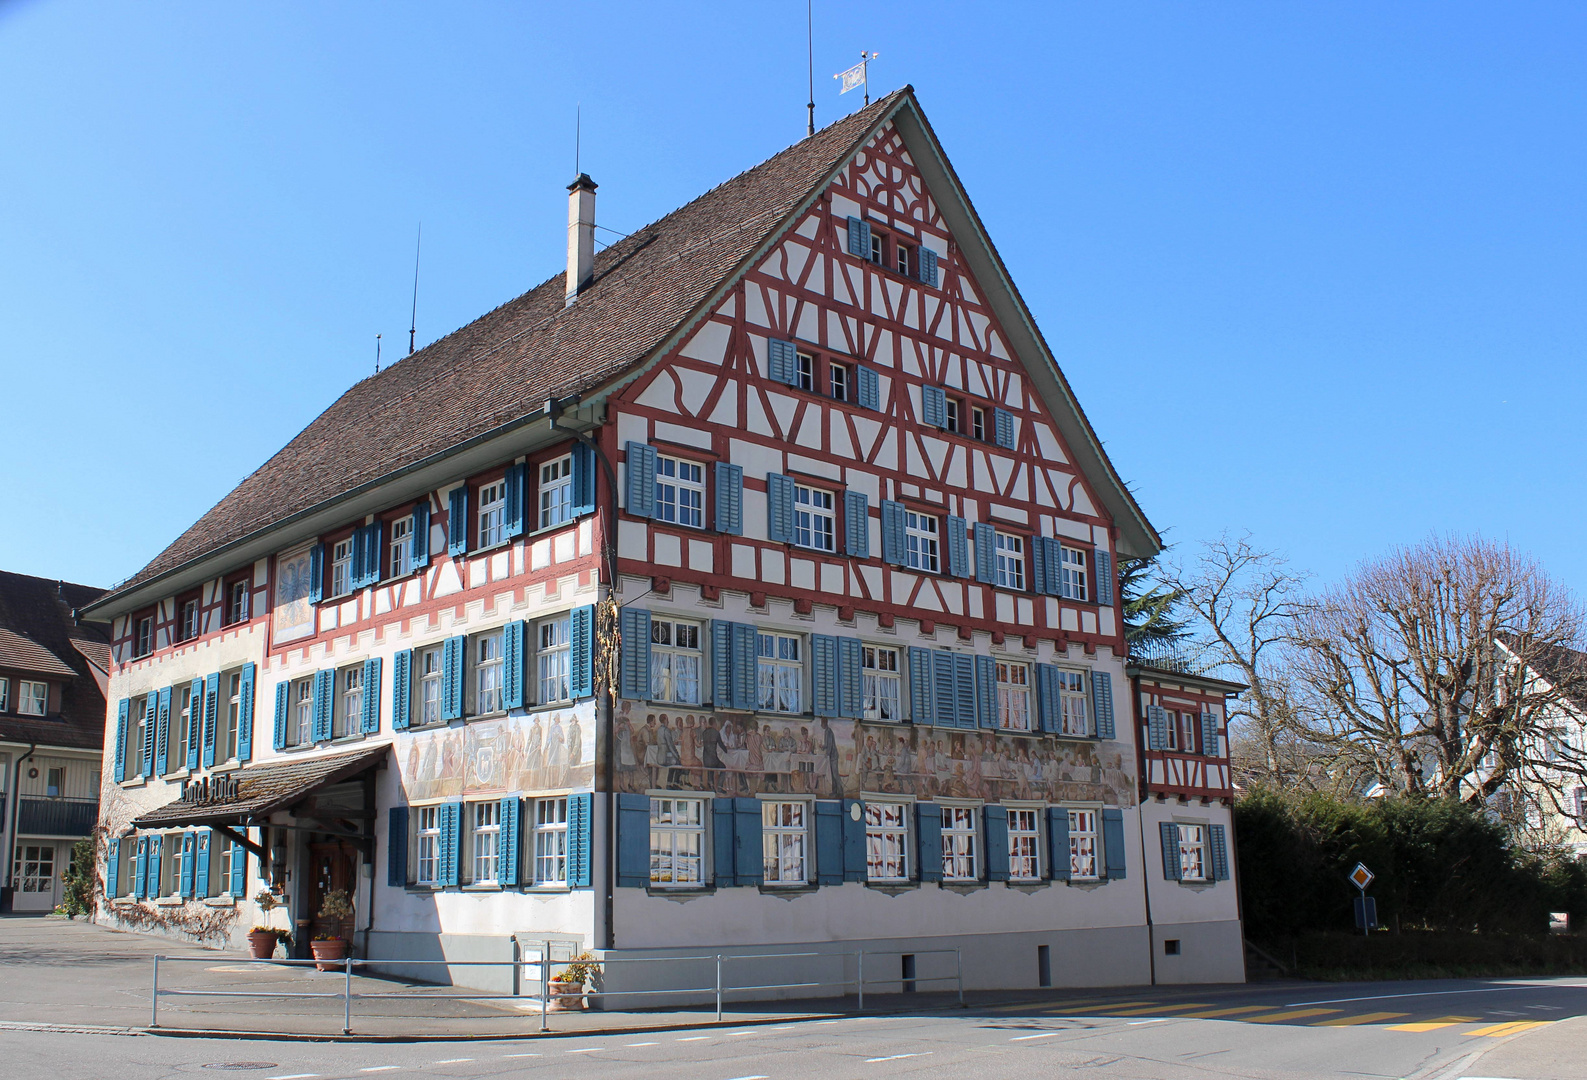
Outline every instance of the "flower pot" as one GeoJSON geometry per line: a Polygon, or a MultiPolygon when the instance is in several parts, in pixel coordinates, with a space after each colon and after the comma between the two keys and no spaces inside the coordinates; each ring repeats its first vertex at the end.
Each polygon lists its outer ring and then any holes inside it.
{"type": "Polygon", "coordinates": [[[552,979],[549,983],[548,1011],[566,1011],[584,1009],[586,1004],[583,998],[583,983],[552,979]]]}
{"type": "Polygon", "coordinates": [[[262,960],[272,958],[279,939],[275,934],[255,931],[248,934],[248,940],[252,958],[262,960]]]}
{"type": "Polygon", "coordinates": [[[331,971],[340,969],[347,952],[347,942],[339,938],[325,940],[315,940],[311,942],[311,950],[318,971],[331,971]]]}

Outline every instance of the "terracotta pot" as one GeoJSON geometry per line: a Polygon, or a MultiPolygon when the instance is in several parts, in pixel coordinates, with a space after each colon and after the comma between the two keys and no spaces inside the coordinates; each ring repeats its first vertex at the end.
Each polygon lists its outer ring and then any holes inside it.
{"type": "Polygon", "coordinates": [[[582,983],[552,979],[549,983],[549,998],[548,1011],[566,1011],[584,1009],[586,1004],[582,996],[582,983]]]}
{"type": "Polygon", "coordinates": [[[316,963],[317,970],[324,971],[339,970],[347,953],[347,942],[339,938],[311,941],[311,951],[316,963]]]}
{"type": "Polygon", "coordinates": [[[261,932],[251,932],[248,936],[252,959],[269,959],[273,957],[278,940],[277,935],[261,932]]]}

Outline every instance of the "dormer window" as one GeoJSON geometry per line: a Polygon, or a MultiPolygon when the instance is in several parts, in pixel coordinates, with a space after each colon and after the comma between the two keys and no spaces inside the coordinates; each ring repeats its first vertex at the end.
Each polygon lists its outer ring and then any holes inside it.
{"type": "Polygon", "coordinates": [[[46,715],[48,699],[48,683],[42,682],[20,680],[18,684],[18,714],[41,717],[46,715]]]}

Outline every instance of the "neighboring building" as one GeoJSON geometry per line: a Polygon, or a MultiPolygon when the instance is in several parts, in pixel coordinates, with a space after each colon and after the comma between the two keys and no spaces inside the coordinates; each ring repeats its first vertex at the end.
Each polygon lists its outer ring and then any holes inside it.
{"type": "MultiPolygon", "coordinates": [[[[568,271],[353,388],[93,613],[115,621],[106,795],[108,921],[238,937],[261,918],[251,897],[273,885],[297,930],[342,933],[369,957],[510,958],[517,940],[572,939],[614,960],[656,953],[754,950],[824,954],[783,966],[814,981],[851,977],[855,950],[874,950],[867,977],[934,977],[959,949],[971,987],[1140,983],[1153,977],[1146,884],[1163,872],[1155,839],[1143,850],[1136,749],[1113,569],[1117,558],[1154,555],[1161,541],[1114,471],[908,89],[876,102],[595,255],[593,181],[570,185],[568,271]],[[356,916],[336,925],[317,918],[325,893],[351,891],[356,916]]],[[[1243,977],[1232,883],[1164,899],[1197,981],[1243,977]]],[[[619,964],[606,969],[609,989],[686,976],[619,964]]],[[[1209,830],[1204,866],[1233,866],[1209,830]]]]}
{"type": "Polygon", "coordinates": [[[101,597],[104,590],[0,571],[0,837],[6,857],[0,911],[49,911],[62,901],[63,874],[75,842],[92,834],[97,820],[109,666],[109,647],[105,627],[75,622],[74,611],[101,597]]]}
{"type": "MultiPolygon", "coordinates": [[[[1528,761],[1522,768],[1510,770],[1513,778],[1487,799],[1489,807],[1501,819],[1521,830],[1533,844],[1566,849],[1579,858],[1587,856],[1587,705],[1587,653],[1565,647],[1521,646],[1510,639],[1501,638],[1497,645],[1510,673],[1524,664],[1526,694],[1540,715],[1530,719],[1538,734],[1522,748],[1528,761]],[[1523,660],[1522,653],[1530,654],[1530,662],[1523,660]]],[[[1491,776],[1492,754],[1483,761],[1482,777],[1491,776]]]]}

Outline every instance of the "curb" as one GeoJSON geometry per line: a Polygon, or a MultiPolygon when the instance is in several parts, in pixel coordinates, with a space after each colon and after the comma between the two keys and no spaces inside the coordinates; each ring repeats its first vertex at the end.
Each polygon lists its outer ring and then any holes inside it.
{"type": "Polygon", "coordinates": [[[145,1029],[126,1027],[116,1027],[85,1025],[69,1025],[40,1022],[16,1021],[0,1021],[0,1030],[79,1034],[130,1036],[140,1036],[150,1033],[145,1029]]]}

